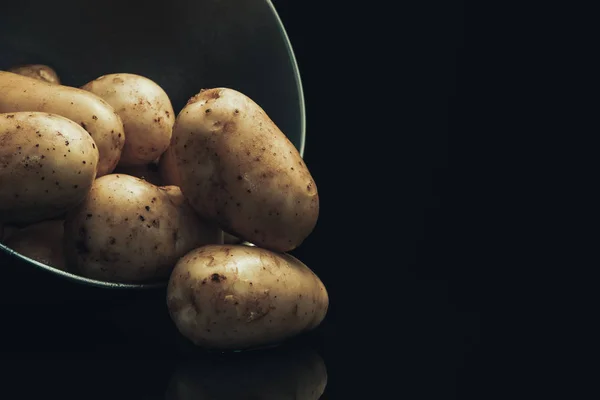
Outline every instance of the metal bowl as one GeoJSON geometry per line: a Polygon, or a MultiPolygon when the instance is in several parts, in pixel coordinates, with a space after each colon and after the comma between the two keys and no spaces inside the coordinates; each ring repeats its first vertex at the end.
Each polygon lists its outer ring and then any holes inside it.
{"type": "MultiPolygon", "coordinates": [[[[170,1],[161,8],[141,0],[126,1],[106,0],[100,1],[60,0],[46,1],[16,1],[3,5],[0,14],[0,70],[23,64],[48,64],[57,71],[64,85],[78,87],[106,73],[129,72],[146,76],[158,83],[168,94],[176,111],[181,110],[189,98],[203,88],[228,87],[241,91],[258,102],[303,155],[305,139],[305,108],[300,75],[290,42],[280,19],[270,0],[222,0],[170,1]]],[[[115,283],[89,279],[50,267],[15,252],[0,243],[0,258],[1,274],[10,279],[44,282],[38,289],[46,288],[51,281],[54,288],[52,298],[66,285],[90,286],[103,289],[147,289],[164,287],[167,283],[133,284],[115,283]]]]}

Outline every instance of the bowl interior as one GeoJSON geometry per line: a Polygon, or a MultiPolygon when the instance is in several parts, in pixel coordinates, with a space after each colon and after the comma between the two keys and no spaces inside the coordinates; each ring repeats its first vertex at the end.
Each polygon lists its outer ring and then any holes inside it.
{"type": "MultiPolygon", "coordinates": [[[[168,94],[177,113],[189,99],[203,88],[228,87],[241,91],[256,101],[286,135],[303,155],[305,132],[304,101],[299,73],[288,38],[271,2],[267,0],[247,0],[225,1],[221,0],[171,1],[160,7],[138,0],[124,2],[113,0],[57,0],[52,2],[44,1],[10,2],[2,7],[0,14],[0,69],[7,69],[15,65],[36,63],[49,65],[57,71],[63,84],[78,87],[104,74],[120,72],[136,73],[155,80],[168,94]]],[[[109,287],[142,288],[156,285],[124,285],[88,280],[47,267],[11,251],[0,243],[0,249],[8,252],[10,257],[82,283],[109,287]]]]}

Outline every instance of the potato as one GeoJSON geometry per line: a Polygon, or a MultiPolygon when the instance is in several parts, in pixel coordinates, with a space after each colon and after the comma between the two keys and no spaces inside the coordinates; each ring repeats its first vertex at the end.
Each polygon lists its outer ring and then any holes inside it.
{"type": "Polygon", "coordinates": [[[160,187],[169,197],[172,203],[178,208],[179,214],[179,230],[178,235],[180,239],[177,243],[177,254],[181,256],[202,244],[223,244],[223,233],[217,226],[210,222],[201,219],[191,207],[178,186],[169,185],[160,187]]]}
{"type": "Polygon", "coordinates": [[[52,68],[46,65],[40,64],[29,64],[27,65],[22,65],[11,68],[7,71],[14,73],[32,78],[53,84],[60,85],[60,80],[56,71],[52,68]]]}
{"type": "Polygon", "coordinates": [[[94,279],[116,282],[138,282],[167,279],[178,259],[195,247],[210,243],[219,243],[219,230],[214,225],[199,219],[185,201],[181,201],[182,197],[178,188],[170,188],[162,189],[143,180],[123,174],[110,174],[97,179],[94,183],[88,196],[77,208],[68,212],[65,223],[65,255],[68,266],[81,275],[94,279]]]}
{"type": "Polygon", "coordinates": [[[81,125],[93,138],[100,154],[97,172],[98,177],[105,175],[113,171],[119,161],[125,140],[125,136],[121,119],[110,105],[97,96],[85,90],[44,82],[9,72],[0,71],[0,113],[23,111],[42,111],[57,114],[67,118],[81,125]]]}
{"type": "Polygon", "coordinates": [[[39,112],[18,112],[0,114],[0,221],[7,223],[32,223],[58,216],[82,201],[90,189],[95,178],[99,155],[95,142],[85,130],[74,122],[58,115],[39,112]]]}
{"type": "Polygon", "coordinates": [[[167,185],[171,185],[180,186],[181,182],[177,168],[176,161],[174,157],[172,147],[168,147],[166,151],[162,155],[159,161],[159,173],[164,184],[167,185]]]}
{"type": "Polygon", "coordinates": [[[315,227],[319,210],[319,199],[315,182],[297,150],[259,105],[242,93],[225,87],[202,91],[190,100],[178,116],[174,128],[172,145],[181,181],[180,188],[199,214],[218,223],[223,230],[259,246],[280,252],[289,251],[299,246],[315,227]]]}
{"type": "Polygon", "coordinates": [[[265,249],[240,245],[206,245],[190,252],[180,259],[172,272],[167,289],[167,303],[170,315],[180,333],[194,344],[204,348],[225,349],[243,349],[273,344],[317,327],[325,317],[328,307],[328,293],[319,278],[299,260],[287,254],[275,253],[265,249]]]}
{"type": "Polygon", "coordinates": [[[175,116],[169,97],[160,86],[148,78],[133,74],[119,73],[102,76],[86,84],[81,88],[93,93],[107,101],[117,112],[123,121],[126,139],[119,165],[147,165],[157,158],[166,150],[170,143],[175,116]]]}
{"type": "Polygon", "coordinates": [[[122,166],[118,165],[114,172],[116,174],[124,174],[136,177],[144,180],[157,186],[162,186],[163,182],[158,169],[158,165],[154,163],[144,165],[128,166],[122,166]]]}
{"type": "Polygon", "coordinates": [[[19,228],[12,225],[4,225],[0,222],[0,242],[5,243],[13,234],[19,230],[19,228]]]}
{"type": "Polygon", "coordinates": [[[167,387],[166,400],[199,400],[203,399],[220,400],[243,399],[282,400],[318,400],[325,391],[328,378],[326,366],[321,356],[313,350],[304,346],[290,349],[281,348],[260,352],[248,352],[232,354],[225,358],[223,355],[198,357],[180,361],[176,367],[167,387]]]}
{"type": "Polygon", "coordinates": [[[64,221],[60,220],[49,220],[30,225],[12,234],[5,242],[6,246],[23,255],[42,263],[61,270],[66,270],[63,248],[63,235],[64,231],[63,227],[64,221]]]}

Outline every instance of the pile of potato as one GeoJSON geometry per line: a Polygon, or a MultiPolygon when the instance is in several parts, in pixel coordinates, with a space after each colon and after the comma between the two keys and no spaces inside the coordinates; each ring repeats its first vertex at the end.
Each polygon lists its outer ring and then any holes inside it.
{"type": "Polygon", "coordinates": [[[123,73],[104,75],[78,88],[62,85],[54,69],[43,65],[27,65],[0,72],[0,238],[7,247],[43,264],[91,279],[122,283],[167,282],[167,302],[171,317],[180,332],[197,345],[208,348],[241,349],[269,345],[318,327],[326,315],[329,299],[323,283],[305,264],[286,253],[298,247],[315,227],[320,209],[317,187],[298,151],[258,104],[244,94],[230,88],[201,89],[176,115],[166,92],[154,81],[139,75],[123,73]]]}

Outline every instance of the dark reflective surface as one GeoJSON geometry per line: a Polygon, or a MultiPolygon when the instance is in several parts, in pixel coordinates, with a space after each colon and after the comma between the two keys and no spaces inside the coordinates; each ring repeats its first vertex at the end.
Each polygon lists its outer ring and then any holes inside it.
{"type": "Polygon", "coordinates": [[[100,352],[81,349],[74,351],[19,352],[3,353],[3,361],[12,366],[3,377],[3,393],[19,393],[19,398],[31,398],[41,395],[60,398],[74,398],[78,396],[86,398],[149,399],[187,400],[200,399],[226,400],[241,399],[279,399],[316,400],[322,397],[327,385],[327,369],[323,358],[312,348],[301,342],[267,350],[225,354],[196,352],[189,353],[165,354],[150,351],[146,354],[113,348],[100,352]]]}
{"type": "Polygon", "coordinates": [[[434,396],[453,398],[464,391],[465,385],[478,384],[465,381],[465,374],[473,365],[472,354],[478,335],[475,317],[448,304],[443,286],[409,283],[395,285],[402,294],[397,294],[394,306],[375,310],[377,301],[365,299],[364,308],[343,309],[356,306],[351,299],[336,296],[332,312],[318,329],[285,342],[276,347],[237,353],[206,352],[192,345],[175,330],[167,314],[163,295],[139,297],[122,307],[103,308],[86,305],[63,304],[2,306],[2,339],[0,343],[0,360],[11,367],[3,375],[3,390],[9,393],[18,388],[26,399],[39,395],[66,397],[82,396],[96,398],[104,396],[126,399],[318,399],[317,394],[322,392],[322,399],[341,399],[350,396],[382,396],[392,388],[400,397],[430,398],[434,396]]]}
{"type": "Polygon", "coordinates": [[[249,398],[249,399],[282,400],[319,400],[327,387],[327,370],[323,358],[310,347],[297,345],[250,352],[189,358],[178,362],[169,382],[166,399],[171,400],[213,399],[217,400],[249,398]]]}

